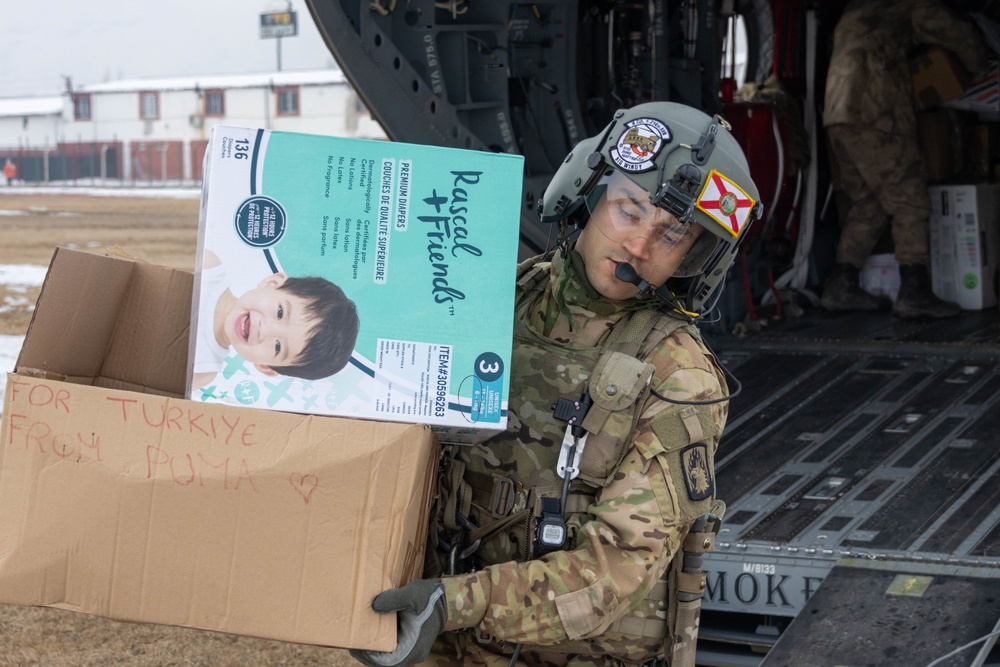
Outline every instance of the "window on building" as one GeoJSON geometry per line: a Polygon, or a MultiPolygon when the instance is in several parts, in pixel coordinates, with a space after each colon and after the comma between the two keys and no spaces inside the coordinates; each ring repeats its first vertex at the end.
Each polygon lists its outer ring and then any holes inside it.
{"type": "Polygon", "coordinates": [[[207,90],[204,94],[204,116],[223,116],[225,111],[224,98],[224,90],[207,90]]]}
{"type": "Polygon", "coordinates": [[[91,120],[91,99],[89,94],[73,94],[73,100],[74,120],[91,120]]]}
{"type": "Polygon", "coordinates": [[[299,115],[299,91],[298,87],[286,87],[276,89],[277,97],[277,115],[299,115]]]}
{"type": "Polygon", "coordinates": [[[145,120],[155,120],[159,118],[159,107],[158,100],[159,96],[158,92],[140,92],[140,117],[145,120]]]}

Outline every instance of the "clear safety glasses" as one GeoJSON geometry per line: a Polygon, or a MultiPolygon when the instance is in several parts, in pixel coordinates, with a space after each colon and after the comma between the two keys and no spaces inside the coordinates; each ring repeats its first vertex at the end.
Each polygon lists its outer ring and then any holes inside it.
{"type": "Polygon", "coordinates": [[[645,189],[620,172],[616,171],[600,180],[587,200],[590,216],[588,224],[593,225],[610,241],[621,244],[642,240],[647,243],[651,253],[672,255],[682,253],[684,258],[672,275],[678,278],[695,276],[701,273],[717,246],[719,240],[695,221],[682,222],[665,210],[655,206],[650,201],[650,195],[645,189]]]}

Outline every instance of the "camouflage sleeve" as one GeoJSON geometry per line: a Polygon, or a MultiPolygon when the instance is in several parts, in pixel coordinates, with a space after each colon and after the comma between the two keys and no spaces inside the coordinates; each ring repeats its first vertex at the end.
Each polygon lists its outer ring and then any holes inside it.
{"type": "MultiPolygon", "coordinates": [[[[685,489],[677,481],[683,475],[677,453],[690,442],[662,442],[675,431],[660,427],[667,421],[676,422],[683,407],[651,398],[633,434],[632,445],[611,482],[600,493],[588,511],[590,518],[576,532],[575,548],[523,563],[502,563],[468,575],[443,578],[448,608],[446,631],[476,626],[499,639],[536,645],[548,645],[598,636],[620,617],[640,604],[663,574],[680,545],[683,528],[695,517],[685,489]]],[[[707,367],[677,369],[660,387],[682,400],[723,395],[721,378],[707,367]]],[[[717,422],[706,427],[708,447],[714,452],[725,418],[724,407],[705,411],[705,422],[717,422]]]]}
{"type": "Polygon", "coordinates": [[[988,67],[988,50],[983,37],[973,22],[965,17],[961,16],[938,0],[921,0],[915,4],[912,15],[915,39],[919,43],[929,45],[938,45],[952,52],[972,74],[978,77],[986,74],[988,67]]]}
{"type": "Polygon", "coordinates": [[[593,519],[579,527],[575,550],[556,552],[526,563],[505,562],[465,576],[443,578],[448,608],[447,630],[477,626],[498,639],[544,646],[597,635],[642,599],[661,576],[680,542],[680,529],[675,518],[674,490],[657,459],[647,460],[634,448],[626,457],[616,477],[589,511],[593,519]]]}

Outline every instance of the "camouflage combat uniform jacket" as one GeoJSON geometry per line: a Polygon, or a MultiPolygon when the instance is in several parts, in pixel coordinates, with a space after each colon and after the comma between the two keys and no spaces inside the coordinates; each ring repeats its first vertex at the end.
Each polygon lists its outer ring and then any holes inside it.
{"type": "MultiPolygon", "coordinates": [[[[561,252],[520,267],[508,430],[481,445],[453,447],[444,476],[445,524],[454,521],[455,511],[468,512],[466,542],[482,540],[464,574],[443,577],[448,609],[446,632],[439,639],[429,664],[505,664],[516,643],[523,643],[521,661],[529,664],[641,664],[663,654],[666,629],[667,570],[694,519],[715,505],[714,455],[728,410],[726,401],[704,406],[677,405],[650,395],[650,388],[673,400],[702,401],[728,396],[724,375],[693,326],[664,315],[649,302],[604,300],[586,282],[580,256],[561,252]],[[566,425],[553,417],[551,407],[558,397],[577,399],[588,385],[605,426],[589,436],[567,506],[569,538],[564,550],[532,555],[531,539],[541,496],[558,498],[563,484],[555,468],[566,425]],[[655,322],[634,356],[601,355],[606,340],[629,336],[627,322],[655,322]]],[[[449,533],[443,528],[438,543],[448,545],[449,533]]],[[[667,643],[686,644],[681,632],[667,643]]]]}
{"type": "Polygon", "coordinates": [[[937,45],[951,51],[973,75],[985,74],[987,66],[985,43],[974,25],[938,0],[854,0],[847,5],[835,29],[833,51],[827,75],[823,121],[824,125],[853,124],[891,134],[915,137],[916,121],[913,108],[910,59],[917,47],[937,45]]]}

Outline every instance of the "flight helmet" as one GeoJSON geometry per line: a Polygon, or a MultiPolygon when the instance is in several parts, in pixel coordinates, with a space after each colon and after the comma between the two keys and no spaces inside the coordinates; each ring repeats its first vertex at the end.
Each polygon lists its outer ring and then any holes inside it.
{"type": "MultiPolygon", "coordinates": [[[[714,305],[738,248],[752,222],[762,216],[762,206],[743,151],[731,133],[730,126],[719,116],[711,117],[696,108],[673,102],[649,102],[618,111],[603,132],[580,142],[564,160],[538,203],[542,222],[571,222],[582,228],[601,199],[611,179],[626,177],[648,193],[651,204],[668,212],[683,225],[701,225],[703,229],[665,286],[640,286],[639,296],[653,292],[668,301],[673,310],[691,318],[700,317],[714,305]]],[[[639,285],[639,279],[616,276],[639,285]]]]}

